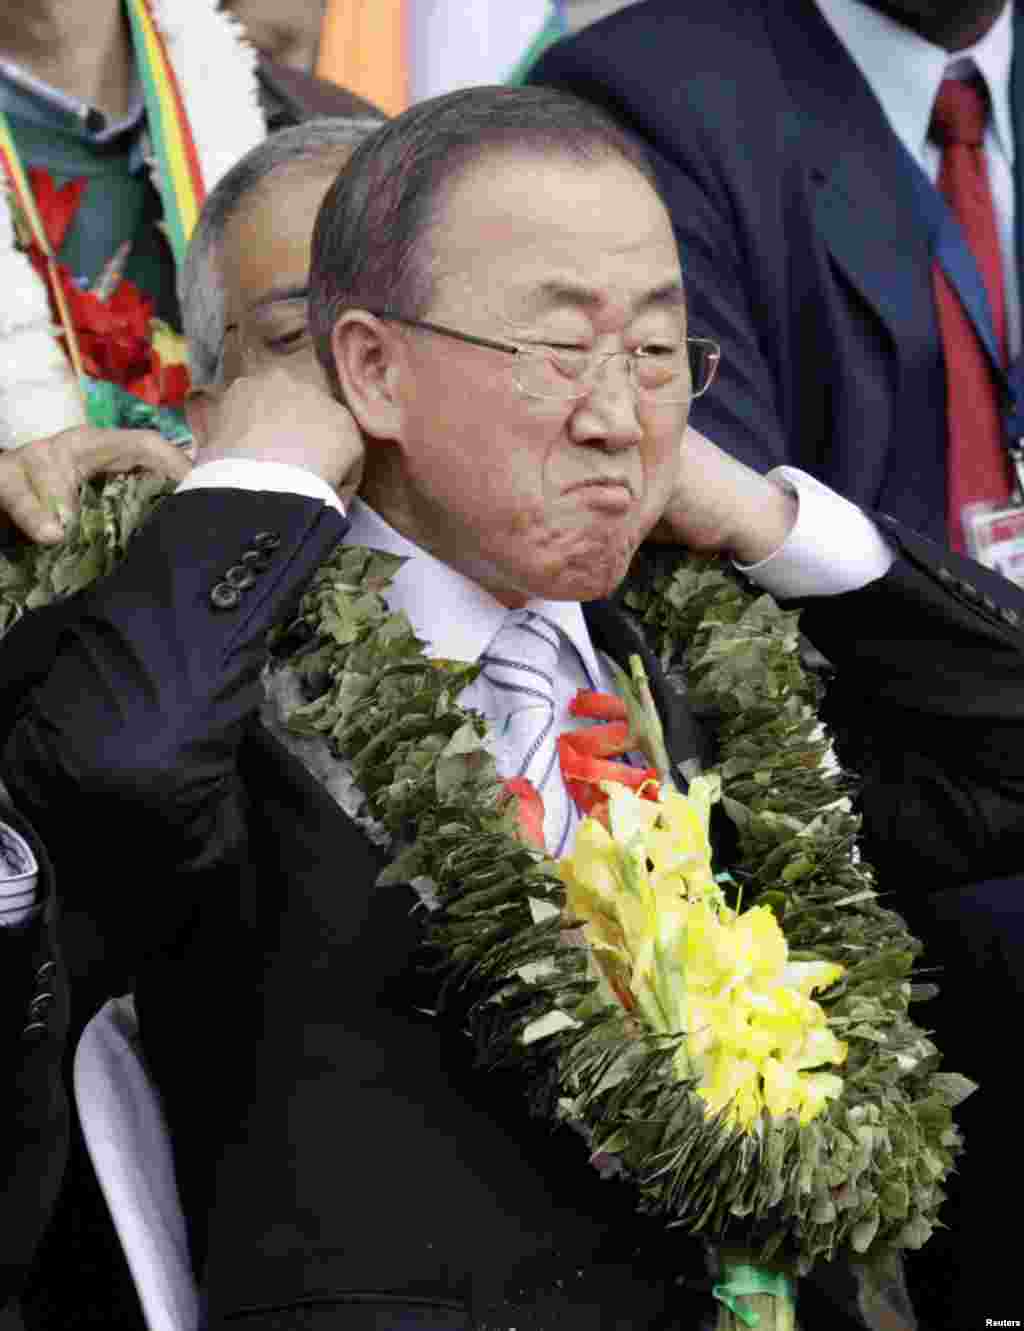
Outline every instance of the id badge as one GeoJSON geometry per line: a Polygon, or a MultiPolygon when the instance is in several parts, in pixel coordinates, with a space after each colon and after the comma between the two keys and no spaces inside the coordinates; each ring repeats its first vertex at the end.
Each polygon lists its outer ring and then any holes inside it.
{"type": "Polygon", "coordinates": [[[1024,587],[1024,503],[1012,502],[1001,506],[983,503],[967,505],[963,511],[963,527],[967,553],[984,566],[997,572],[1015,584],[1024,587]]]}

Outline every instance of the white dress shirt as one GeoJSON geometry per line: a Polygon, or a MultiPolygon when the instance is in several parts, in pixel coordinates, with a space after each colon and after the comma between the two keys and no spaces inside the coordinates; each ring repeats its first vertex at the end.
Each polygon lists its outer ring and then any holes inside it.
{"type": "Polygon", "coordinates": [[[1017,275],[1014,173],[1015,144],[1011,111],[1010,79],[1013,50],[1013,5],[1011,0],[988,32],[975,44],[961,52],[949,53],[859,0],[816,0],[818,7],[869,84],[895,134],[933,182],[938,178],[942,150],[928,139],[930,119],[941,81],[947,77],[966,79],[978,73],[987,85],[992,110],[984,145],[1002,255],[1006,302],[1007,338],[1011,360],[1021,352],[1021,294],[1017,275]]]}
{"type": "MultiPolygon", "coordinates": [[[[384,595],[391,610],[405,612],[428,657],[476,663],[504,623],[509,610],[469,578],[435,558],[395,530],[371,508],[356,498],[349,506],[348,515],[351,525],[345,537],[346,544],[361,545],[407,558],[384,595]]],[[[560,628],[560,648],[554,682],[556,733],[584,724],[569,716],[568,707],[579,688],[611,689],[611,677],[592,644],[579,602],[534,599],[526,607],[560,628]]],[[[482,674],[459,697],[460,704],[478,710],[494,724],[505,714],[505,701],[482,674]]],[[[513,774],[524,755],[506,750],[498,725],[491,724],[488,743],[500,773],[513,774]]]]}
{"type": "Polygon", "coordinates": [[[0,822],[0,928],[13,927],[28,923],[40,910],[37,893],[39,871],[37,862],[30,846],[15,829],[4,822],[0,822]]]}
{"type": "MultiPolygon", "coordinates": [[[[768,559],[741,570],[771,594],[783,598],[835,594],[855,590],[886,574],[894,555],[874,524],[854,505],[799,469],[781,466],[769,475],[799,499],[797,521],[782,547],[768,559]]],[[[370,507],[356,499],[349,505],[346,544],[364,545],[408,558],[384,595],[391,609],[404,611],[430,657],[476,663],[502,625],[508,610],[485,590],[396,531],[370,507]]],[[[562,643],[555,678],[556,724],[559,732],[581,724],[568,715],[568,705],[579,688],[611,689],[611,674],[594,647],[578,602],[533,600],[528,607],[559,625],[562,643]]],[[[212,487],[259,490],[285,490],[318,498],[344,514],[338,495],[313,472],[291,465],[241,459],[197,465],[177,490],[212,487]]],[[[479,709],[490,722],[499,720],[503,705],[487,680],[480,676],[460,697],[460,703],[479,709]]],[[[504,753],[495,726],[490,743],[500,772],[513,772],[521,755],[504,753]]]]}

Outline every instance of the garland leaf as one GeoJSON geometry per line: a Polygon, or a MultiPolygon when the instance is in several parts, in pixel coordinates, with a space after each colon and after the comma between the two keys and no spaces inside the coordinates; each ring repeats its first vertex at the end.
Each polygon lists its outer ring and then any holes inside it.
{"type": "MultiPolygon", "coordinates": [[[[641,622],[665,669],[713,734],[724,808],[735,830],[736,856],[723,879],[741,888],[744,905],[767,904],[780,920],[793,959],[841,962],[843,978],[819,998],[836,1036],[848,1044],[842,1094],[807,1124],[762,1115],[754,1131],[739,1130],[724,1113],[708,1115],[693,1083],[679,1082],[673,1064],[681,1039],[643,1031],[627,1013],[604,1006],[578,930],[563,917],[564,891],[553,862],[521,841],[489,748],[484,718],[456,702],[478,667],[428,659],[406,616],[390,612],[382,596],[400,561],[379,552],[341,546],[313,578],[295,618],[271,634],[267,690],[294,741],[326,746],[325,779],[359,823],[395,852],[381,883],[410,882],[430,908],[425,938],[439,977],[439,1008],[466,1024],[481,1068],[515,1068],[531,1110],[582,1133],[596,1168],[632,1179],[638,1206],[690,1232],[802,1271],[841,1252],[879,1256],[925,1243],[937,1224],[945,1180],[963,1147],[951,1111],[974,1087],[966,1079],[940,1070],[937,1047],[909,1015],[910,1004],[935,992],[914,979],[921,948],[898,915],[879,904],[872,869],[859,857],[853,781],[840,769],[817,711],[822,683],[801,664],[797,613],[783,611],[715,558],[640,553],[627,581],[623,603],[641,622]]],[[[0,557],[0,633],[28,609],[78,590],[113,566],[167,487],[133,474],[85,486],[81,511],[62,545],[0,557]]]]}

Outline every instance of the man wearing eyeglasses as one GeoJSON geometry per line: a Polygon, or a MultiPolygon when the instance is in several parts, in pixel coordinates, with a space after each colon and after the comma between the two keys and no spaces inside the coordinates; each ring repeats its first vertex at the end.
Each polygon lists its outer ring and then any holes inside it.
{"type": "MultiPolygon", "coordinates": [[[[709,385],[717,352],[689,328],[673,228],[642,153],[598,111],[547,89],[469,89],[416,106],[361,144],[325,199],[314,235],[308,326],[331,392],[278,367],[243,376],[206,404],[195,468],[138,537],[122,568],[93,590],[12,732],[3,756],[20,801],[71,857],[85,828],[129,824],[139,852],[112,857],[98,907],[135,972],[143,1042],[167,1110],[197,1276],[205,1286],[211,1330],[630,1331],[699,1325],[706,1297],[680,1284],[695,1251],[676,1234],[632,1214],[631,1200],[586,1165],[575,1140],[529,1123],[508,1088],[474,1080],[461,1037],[436,1023],[417,963],[420,921],[400,892],[373,888],[384,857],[259,715],[266,638],[341,539],[405,557],[387,598],[408,615],[429,656],[479,662],[481,673],[459,699],[487,716],[502,773],[527,775],[544,791],[546,844],[556,856],[570,845],[576,823],[551,750],[577,687],[609,685],[609,661],[637,650],[638,630],[614,600],[635,550],[653,530],[679,544],[727,552],[767,589],[805,602],[804,629],[838,667],[847,724],[871,737],[866,848],[896,888],[1012,872],[1024,848],[1022,592],[841,499],[796,471],[767,481],[686,428],[690,400],[709,385]],[[360,499],[342,502],[337,489],[366,454],[360,499]],[[517,715],[533,708],[544,723],[527,743],[517,715]]],[[[651,663],[674,763],[699,749],[697,723],[651,663]]],[[[887,1326],[913,1326],[909,1309],[893,1306],[887,1326]]],[[[305,336],[301,318],[280,336],[305,336]]]]}

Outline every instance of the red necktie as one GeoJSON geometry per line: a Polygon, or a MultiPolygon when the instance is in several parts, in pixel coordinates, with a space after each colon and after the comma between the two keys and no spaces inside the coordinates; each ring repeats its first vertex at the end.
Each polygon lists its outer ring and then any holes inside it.
{"type": "MultiPolygon", "coordinates": [[[[962,512],[964,505],[979,501],[1006,502],[1012,491],[1010,464],[1004,445],[997,387],[983,347],[954,288],[937,262],[933,264],[933,284],[946,366],[948,435],[947,468],[947,513],[950,544],[958,551],[964,550],[962,512]]],[[[946,78],[941,85],[931,119],[930,137],[943,148],[938,187],[958,219],[986,287],[1002,364],[1006,363],[1004,286],[1001,253],[983,146],[988,113],[985,85],[946,78]]]]}

